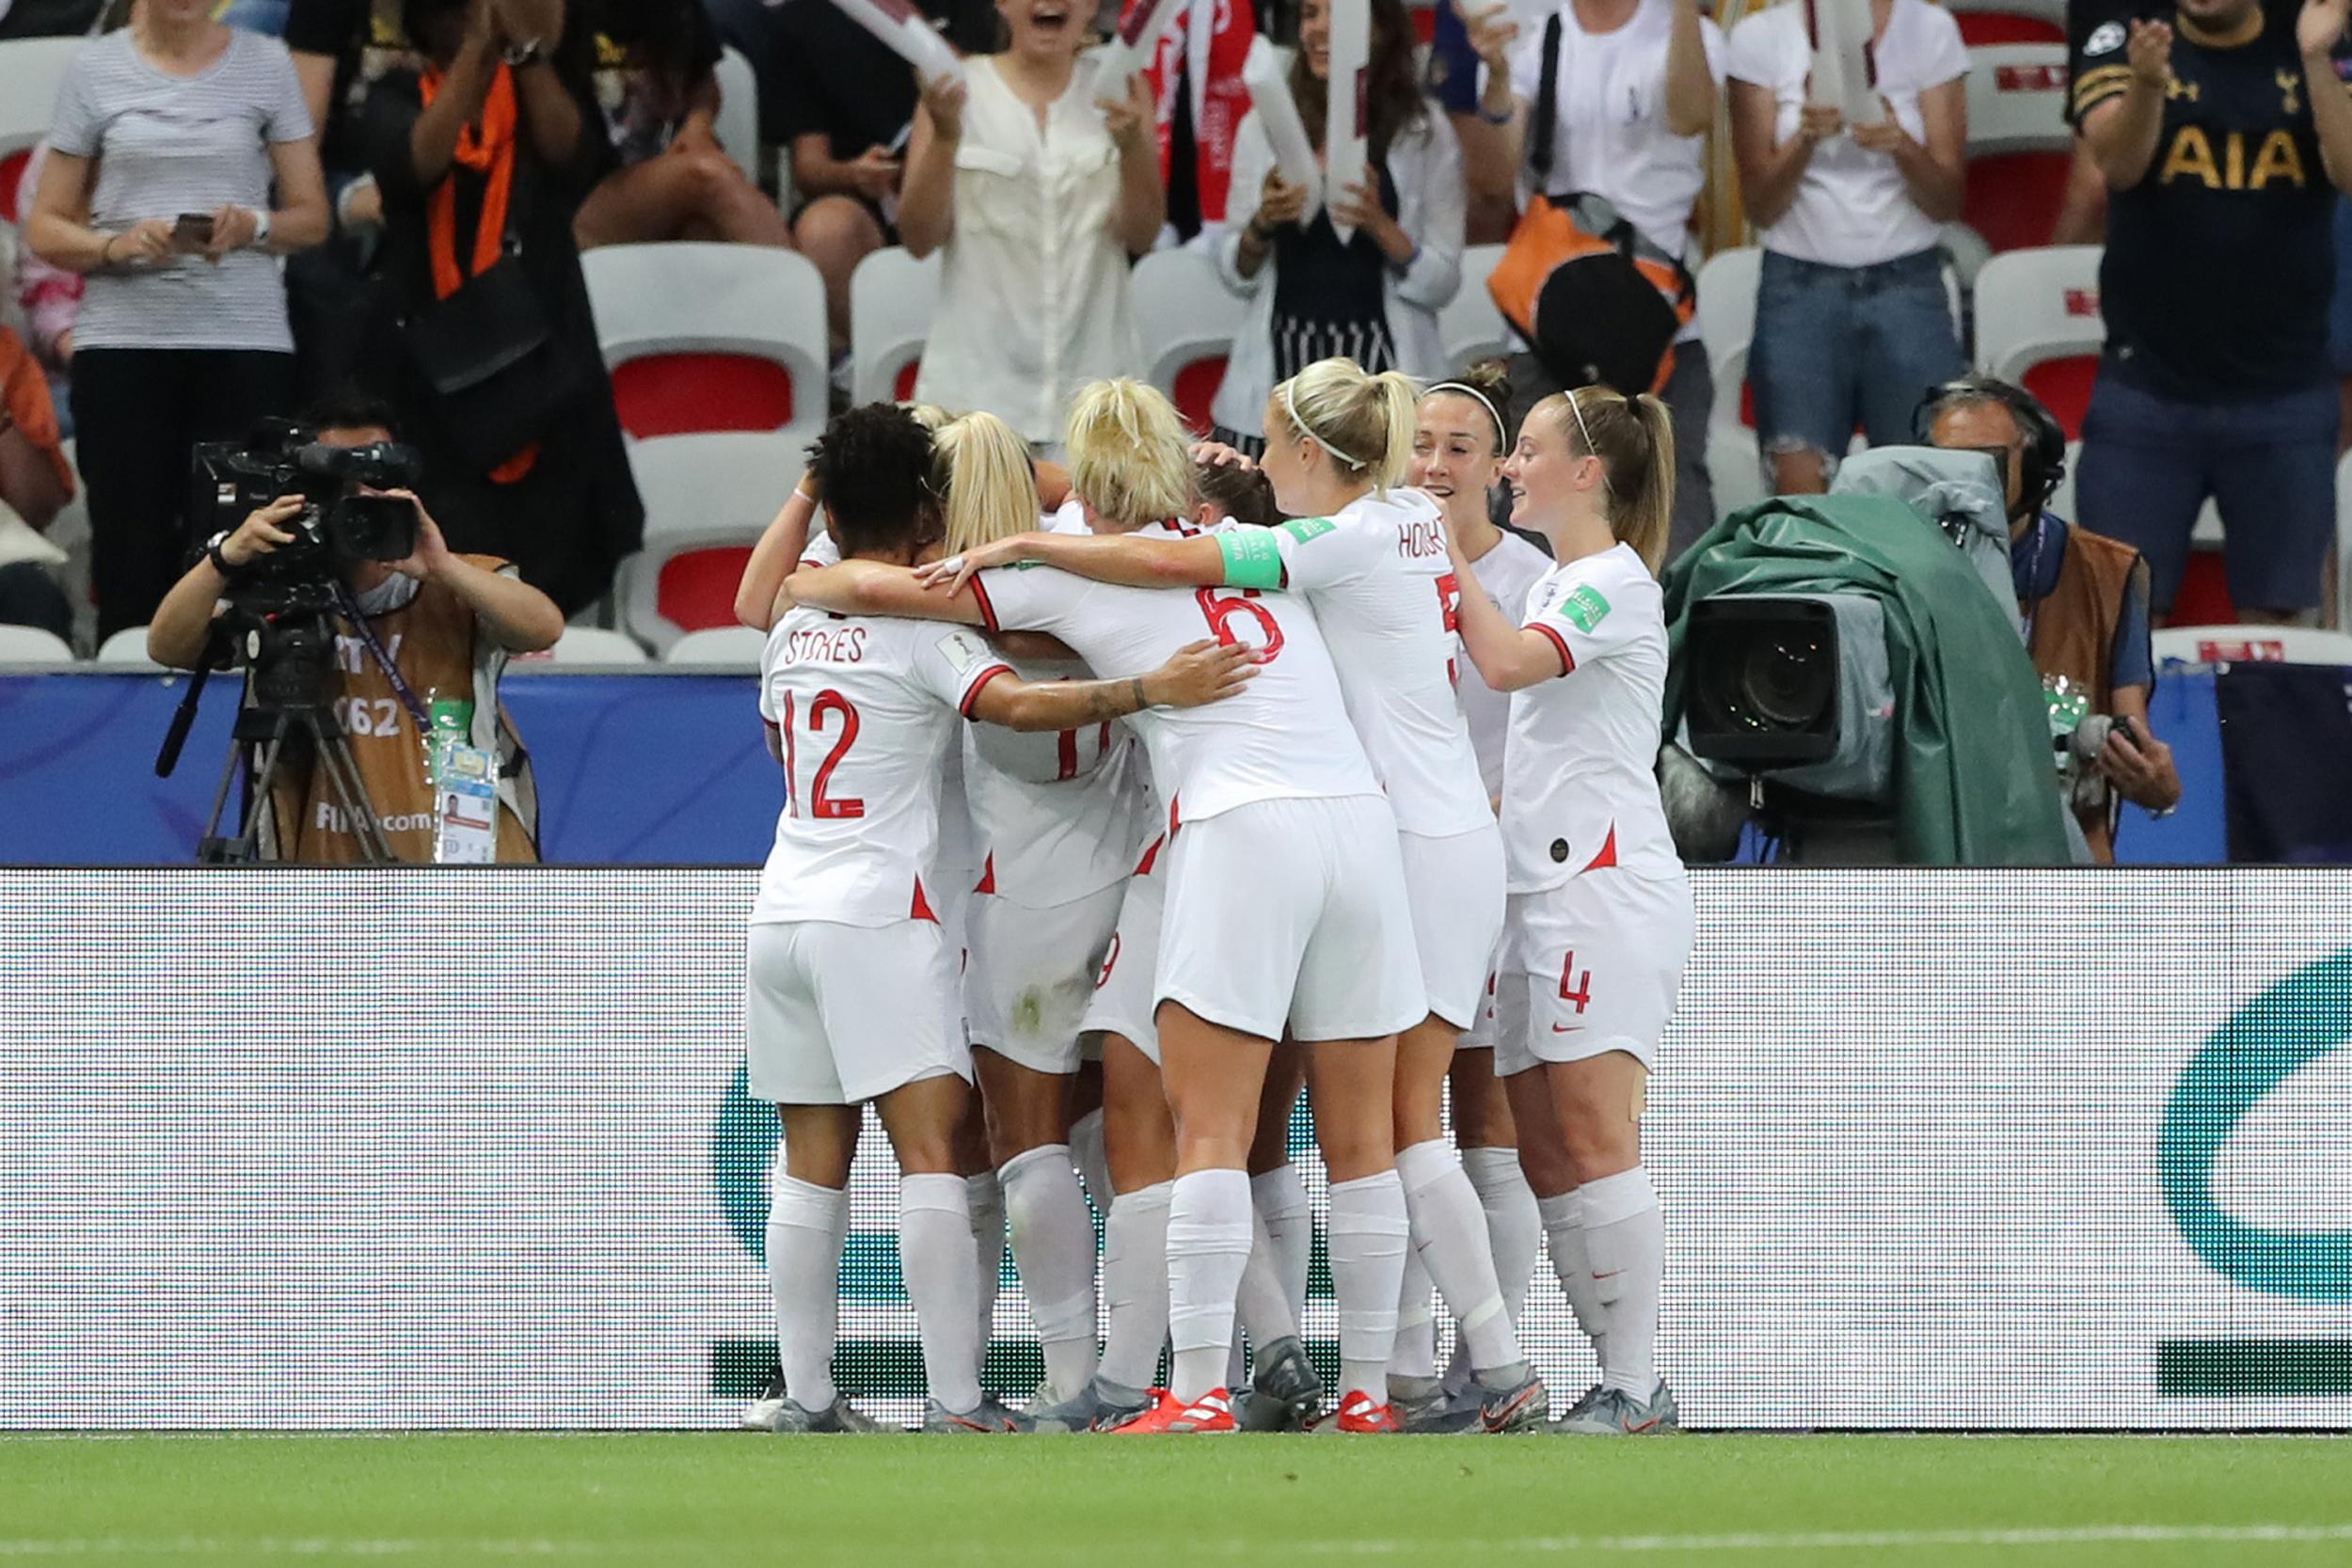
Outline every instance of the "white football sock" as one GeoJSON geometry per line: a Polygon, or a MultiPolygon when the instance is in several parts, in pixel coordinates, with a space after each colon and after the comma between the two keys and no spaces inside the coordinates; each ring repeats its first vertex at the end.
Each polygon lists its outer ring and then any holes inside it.
{"type": "Polygon", "coordinates": [[[1295,1164],[1286,1164],[1250,1179],[1252,1203],[1265,1227],[1278,1275],[1281,1279],[1293,1322],[1303,1320],[1313,1240],[1313,1216],[1303,1180],[1295,1164]]]}
{"type": "Polygon", "coordinates": [[[976,1304],[976,1324],[981,1365],[993,1337],[993,1320],[1007,1243],[1005,1200],[1002,1189],[993,1170],[965,1178],[977,1274],[978,1293],[976,1304]]]}
{"type": "Polygon", "coordinates": [[[1095,1365],[1095,1232],[1067,1146],[1055,1144],[1025,1151],[999,1171],[1012,1249],[1042,1349],[1048,1388],[1056,1401],[1075,1397],[1092,1377],[1095,1365]]]}
{"type": "Polygon", "coordinates": [[[1388,1365],[1393,1347],[1405,1258],[1409,1246],[1409,1227],[1402,1185],[1393,1169],[1333,1185],[1330,1189],[1329,1259],[1338,1308],[1343,1392],[1364,1392],[1376,1400],[1383,1398],[1388,1365]]]}
{"type": "Polygon", "coordinates": [[[1602,1361],[1605,1385],[1646,1403],[1656,1384],[1655,1354],[1663,1259],[1662,1214],[1658,1196],[1643,1166],[1581,1185],[1582,1226],[1597,1294],[1609,1325],[1602,1361]]]}
{"type": "Polygon", "coordinates": [[[1114,1197],[1105,1221],[1103,1280],[1108,1313],[1107,1331],[1098,1370],[1103,1380],[1140,1391],[1152,1387],[1168,1326],[1168,1227],[1173,1183],[1160,1182],[1114,1197]]]}
{"type": "Polygon", "coordinates": [[[1291,1310],[1286,1291],[1262,1214],[1250,1208],[1251,1245],[1235,1294],[1239,1321],[1250,1343],[1261,1350],[1279,1339],[1297,1337],[1299,1327],[1291,1310]]]}
{"type": "Polygon", "coordinates": [[[1388,1370],[1391,1378],[1434,1378],[1437,1374],[1435,1359],[1436,1328],[1432,1299],[1433,1283],[1416,1249],[1408,1249],[1404,1261],[1395,1340],[1388,1370]]]}
{"type": "Polygon", "coordinates": [[[837,1394],[831,1373],[831,1361],[837,1338],[840,1258],[849,1221],[848,1194],[791,1178],[780,1168],[775,1172],[766,1234],[766,1255],[776,1310],[779,1359],[788,1396],[804,1410],[825,1411],[837,1394]]]}
{"type": "Polygon", "coordinates": [[[1410,1146],[1397,1153],[1397,1169],[1406,1193],[1415,1250],[1457,1323],[1474,1371],[1515,1368],[1523,1358],[1497,1281],[1482,1210],[1475,1192],[1451,1147],[1439,1138],[1410,1146]]]}
{"type": "Polygon", "coordinates": [[[1106,1216],[1114,1195],[1107,1165],[1104,1110],[1099,1107],[1074,1121],[1070,1132],[1070,1150],[1095,1212],[1106,1216]]]}
{"type": "Polygon", "coordinates": [[[1248,1173],[1238,1169],[1211,1169],[1182,1175],[1174,1181],[1168,1224],[1168,1327],[1175,1358],[1168,1389],[1181,1401],[1191,1402],[1220,1386],[1234,1331],[1237,1291],[1251,1250],[1252,1231],[1248,1173]]]}
{"type": "Polygon", "coordinates": [[[1544,1224],[1552,1269],[1568,1301],[1578,1324],[1591,1342],[1597,1357],[1604,1357],[1607,1324],[1604,1309],[1595,1289],[1582,1225],[1581,1200],[1578,1190],[1572,1188],[1566,1193],[1538,1199],[1538,1209],[1544,1224]]]}
{"type": "Polygon", "coordinates": [[[1516,1326],[1521,1316],[1545,1229],[1537,1203],[1513,1148],[1478,1148],[1462,1151],[1461,1163],[1484,1212],[1497,1279],[1507,1311],[1516,1326]]]}
{"type": "Polygon", "coordinates": [[[978,1294],[972,1222],[965,1179],[946,1173],[900,1177],[899,1250],[902,1277],[917,1316],[919,1337],[930,1394],[948,1412],[971,1412],[979,1403],[979,1346],[975,1338],[978,1294]]]}

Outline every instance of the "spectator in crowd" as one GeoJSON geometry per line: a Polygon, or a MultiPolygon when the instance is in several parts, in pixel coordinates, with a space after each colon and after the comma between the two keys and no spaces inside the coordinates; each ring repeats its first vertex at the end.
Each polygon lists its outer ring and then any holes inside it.
{"type": "Polygon", "coordinates": [[[2107,194],[2105,177],[2086,140],[2077,135],[2074,141],[2060,210],[2056,219],[2051,241],[2053,245],[2098,245],[2105,237],[2107,194]]]}
{"type": "MultiPolygon", "coordinates": [[[[445,733],[493,753],[501,782],[497,859],[501,863],[535,861],[536,799],[523,749],[498,700],[497,683],[508,654],[549,648],[564,633],[564,616],[547,595],[518,579],[513,565],[492,557],[455,554],[421,499],[399,490],[417,509],[416,550],[400,562],[358,562],[342,567],[342,582],[368,627],[337,618],[341,689],[336,700],[360,776],[395,859],[416,863],[434,860],[436,804],[425,739],[445,733]],[[396,683],[381,662],[387,657],[401,673],[396,683]]],[[[304,499],[289,496],[256,510],[236,530],[217,535],[166,597],[148,631],[149,657],[168,668],[194,669],[206,659],[212,625],[235,577],[294,538],[286,529],[304,499]]],[[[263,852],[272,860],[348,863],[365,857],[326,769],[313,768],[278,788],[264,819],[263,852]]],[[[353,449],[396,439],[390,410],[362,399],[348,399],[319,410],[312,420],[323,444],[353,449]]]]}
{"type": "Polygon", "coordinates": [[[206,0],[143,0],[127,26],[84,47],[63,80],[28,236],[41,259],[88,279],[72,340],[72,398],[80,465],[89,483],[92,567],[100,639],[146,621],[185,560],[189,447],[199,441],[244,436],[256,418],[284,409],[292,388],[293,344],[276,258],[315,244],[327,232],[326,198],[309,117],[283,44],[213,22],[206,0]]]}
{"type": "Polygon", "coordinates": [[[0,40],[48,36],[72,36],[91,32],[104,6],[104,0],[10,0],[9,4],[0,5],[0,40]]]}
{"type": "Polygon", "coordinates": [[[1872,58],[1883,113],[1871,122],[1847,126],[1839,106],[1812,101],[1808,79],[1813,56],[1804,7],[1776,8],[1748,15],[1732,31],[1729,55],[1731,126],[1746,207],[1764,249],[1749,368],[1768,485],[1777,494],[1823,492],[1857,425],[1873,445],[1908,441],[1919,388],[1959,375],[1965,366],[1947,290],[1939,225],[1960,216],[1964,190],[1966,53],[1951,13],[1927,0],[1871,0],[1872,58]]]}
{"type": "MultiPolygon", "coordinates": [[[[53,407],[63,435],[71,436],[70,373],[74,343],[74,328],[87,285],[81,274],[51,264],[27,248],[19,247],[16,258],[15,297],[24,325],[27,343],[48,384],[53,407]]],[[[27,200],[38,189],[40,171],[47,158],[46,141],[35,146],[22,173],[20,190],[27,200]]]]}
{"type": "MultiPolygon", "coordinates": [[[[1308,187],[1283,180],[1256,111],[1244,118],[1235,139],[1235,188],[1260,195],[1248,222],[1225,234],[1216,254],[1227,287],[1250,299],[1213,406],[1214,437],[1256,457],[1264,450],[1258,430],[1272,388],[1321,359],[1349,357],[1373,372],[1397,369],[1422,379],[1442,374],[1447,366],[1437,313],[1459,290],[1465,189],[1454,131],[1418,90],[1412,25],[1402,0],[1371,0],[1371,51],[1363,92],[1370,112],[1368,179],[1308,214],[1308,187]],[[1339,239],[1335,220],[1354,229],[1348,241],[1339,239]]],[[[1312,142],[1322,140],[1329,71],[1330,0],[1305,0],[1289,87],[1312,142]]]]}
{"type": "Polygon", "coordinates": [[[1139,74],[1126,82],[1098,81],[1099,55],[1079,56],[1084,17],[1068,0],[998,0],[1011,40],[1005,52],[968,60],[963,83],[942,79],[926,86],[912,135],[898,221],[907,245],[917,257],[943,252],[939,306],[921,364],[915,397],[943,406],[995,413],[1039,448],[1059,444],[1067,407],[1083,385],[1131,372],[1141,357],[1130,301],[1130,261],[1153,247],[1166,215],[1149,89],[1139,74]]]}
{"type": "MultiPolygon", "coordinates": [[[[787,0],[771,12],[759,0],[742,2],[771,19],[770,46],[750,55],[761,67],[764,136],[786,148],[800,207],[793,223],[795,242],[825,278],[832,345],[837,364],[845,365],[849,345],[849,280],[866,255],[895,242],[899,184],[917,103],[916,83],[904,61],[845,15],[831,0],[787,0]]],[[[961,54],[981,54],[996,47],[1001,23],[991,0],[924,0],[916,7],[961,54]]]]}
{"type": "MultiPolygon", "coordinates": [[[[2006,478],[2013,576],[2029,655],[2046,682],[2061,677],[2089,697],[2091,711],[2120,720],[2094,762],[2116,794],[2161,816],[2177,807],[2183,791],[2170,749],[2153,734],[2149,703],[2153,684],[2148,565],[2137,549],[2057,517],[2047,507],[2065,467],[2065,437],[2055,418],[2024,388],[1987,377],[1968,376],[1947,383],[1931,393],[1918,420],[1935,447],[1988,451],[2000,463],[2006,478]]],[[[2114,858],[2112,801],[2076,811],[2095,860],[2107,864],[2114,858]]]]}
{"type": "Polygon", "coordinates": [[[1229,217],[1239,220],[1251,211],[1256,192],[1232,186],[1232,162],[1238,128],[1250,104],[1242,72],[1259,26],[1250,0],[1193,0],[1171,25],[1145,73],[1152,90],[1168,232],[1177,244],[1214,246],[1222,236],[1229,217]]]}
{"type": "Polygon", "coordinates": [[[72,607],[50,567],[62,562],[62,553],[40,536],[72,495],[73,476],[64,452],[45,378],[32,353],[13,330],[0,325],[0,625],[36,626],[70,641],[72,629],[72,607]]]}
{"type": "Polygon", "coordinates": [[[2173,23],[2145,20],[2124,0],[2086,0],[2073,8],[2073,113],[2109,185],[2108,235],[2099,276],[2107,342],[2085,424],[2077,495],[2085,523],[2138,548],[2152,563],[2155,611],[2169,611],[2185,570],[2194,521],[2208,496],[2218,503],[2227,537],[2229,591],[2242,620],[2283,623],[2304,618],[2320,603],[2320,570],[2334,531],[2334,468],[2340,411],[2328,355],[2328,316],[2335,269],[2330,232],[2338,192],[2352,192],[2352,104],[2329,59],[2344,30],[2348,0],[2265,5],[2262,0],[2186,0],[2173,23]]]}
{"type": "Polygon", "coordinates": [[[600,0],[596,8],[596,98],[618,166],[589,193],[573,224],[581,248],[614,243],[713,240],[790,247],[792,231],[783,214],[729,152],[756,156],[756,148],[723,150],[714,129],[722,95],[715,72],[723,51],[701,0],[600,0]]]}
{"type": "Polygon", "coordinates": [[[611,163],[611,147],[594,132],[584,53],[590,35],[568,25],[564,0],[404,0],[403,28],[427,59],[422,72],[388,72],[370,95],[366,144],[385,204],[383,279],[401,340],[372,355],[366,376],[386,388],[440,484],[436,508],[453,549],[507,559],[571,615],[606,593],[618,560],[639,547],[644,524],[571,229],[579,200],[611,163]],[[469,341],[454,346],[435,325],[471,318],[469,341]]]}
{"type": "MultiPolygon", "coordinates": [[[[1540,195],[1587,193],[1604,199],[1634,230],[1645,252],[1678,266],[1686,251],[1692,208],[1706,183],[1706,136],[1714,125],[1724,72],[1724,40],[1714,24],[1700,15],[1697,0],[1560,0],[1555,54],[1550,24],[1522,31],[1507,5],[1495,5],[1472,17],[1470,43],[1487,69],[1475,115],[1457,119],[1471,189],[1492,198],[1536,194],[1535,161],[1547,142],[1550,150],[1540,195]],[[1557,84],[1550,104],[1538,104],[1549,55],[1554,55],[1557,84]]],[[[1693,317],[1677,335],[1672,375],[1662,389],[1677,432],[1677,469],[1670,553],[1677,553],[1714,523],[1711,487],[1705,463],[1705,435],[1713,399],[1712,376],[1693,317]]],[[[1522,408],[1567,388],[1530,352],[1512,355],[1514,401],[1522,408]]],[[[1645,386],[1621,388],[1628,396],[1651,390],[1645,386]]]]}

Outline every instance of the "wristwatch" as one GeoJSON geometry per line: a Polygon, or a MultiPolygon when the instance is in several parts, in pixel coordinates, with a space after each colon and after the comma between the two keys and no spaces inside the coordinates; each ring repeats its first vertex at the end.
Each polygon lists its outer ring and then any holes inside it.
{"type": "Polygon", "coordinates": [[[544,52],[543,40],[534,39],[517,45],[511,45],[501,53],[502,62],[511,69],[519,70],[540,59],[544,52]]]}
{"type": "Polygon", "coordinates": [[[213,535],[204,545],[204,555],[223,578],[234,578],[239,569],[225,557],[224,545],[230,536],[230,531],[221,531],[213,535]]]}
{"type": "Polygon", "coordinates": [[[273,215],[267,208],[254,210],[255,223],[254,234],[248,245],[248,248],[259,249],[266,248],[272,230],[273,215]]]}

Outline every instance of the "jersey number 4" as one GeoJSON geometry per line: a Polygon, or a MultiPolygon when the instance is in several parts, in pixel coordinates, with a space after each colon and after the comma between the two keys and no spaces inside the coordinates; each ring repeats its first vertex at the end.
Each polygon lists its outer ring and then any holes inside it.
{"type": "MultiPolygon", "coordinates": [[[[821,736],[828,729],[828,715],[839,715],[840,734],[815,772],[808,794],[808,813],[802,813],[800,793],[794,788],[789,809],[796,817],[804,815],[819,819],[862,818],[866,809],[861,798],[832,798],[827,795],[828,782],[859,736],[860,721],[854,705],[837,691],[829,689],[818,693],[808,708],[808,727],[813,735],[821,736]]],[[[781,732],[786,752],[787,780],[798,781],[794,695],[787,691],[783,696],[781,732]]]]}
{"type": "Polygon", "coordinates": [[[1565,956],[1559,996],[1564,1000],[1574,1002],[1576,1014],[1582,1015],[1585,1011],[1591,995],[1590,970],[1579,971],[1575,968],[1575,953],[1571,949],[1565,956]]]}

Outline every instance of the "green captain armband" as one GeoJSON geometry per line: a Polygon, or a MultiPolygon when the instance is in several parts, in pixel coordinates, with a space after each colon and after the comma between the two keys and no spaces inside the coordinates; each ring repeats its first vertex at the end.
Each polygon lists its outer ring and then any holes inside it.
{"type": "Polygon", "coordinates": [[[1278,590],[1284,586],[1285,571],[1272,531],[1263,528],[1247,527],[1223,530],[1214,534],[1224,561],[1225,586],[1247,589],[1278,590]]]}

